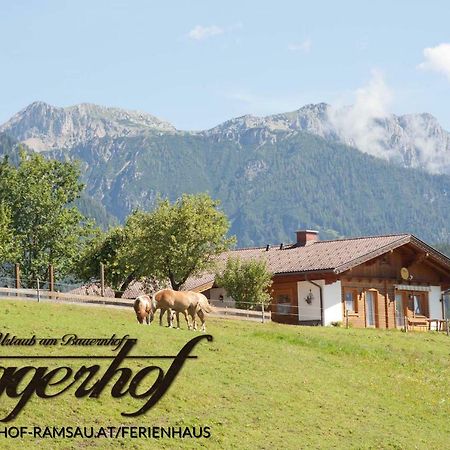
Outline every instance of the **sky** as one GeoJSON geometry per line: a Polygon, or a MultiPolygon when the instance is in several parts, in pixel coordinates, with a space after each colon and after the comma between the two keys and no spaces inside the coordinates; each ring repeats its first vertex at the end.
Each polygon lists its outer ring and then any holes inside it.
{"type": "Polygon", "coordinates": [[[337,106],[347,105],[367,97],[380,112],[400,114],[426,112],[433,114],[445,129],[450,130],[450,1],[285,1],[213,1],[65,0],[0,0],[0,124],[32,102],[40,100],[59,107],[85,102],[144,111],[171,122],[179,129],[207,129],[231,118],[246,114],[265,115],[295,110],[306,104],[324,102],[337,106]]]}

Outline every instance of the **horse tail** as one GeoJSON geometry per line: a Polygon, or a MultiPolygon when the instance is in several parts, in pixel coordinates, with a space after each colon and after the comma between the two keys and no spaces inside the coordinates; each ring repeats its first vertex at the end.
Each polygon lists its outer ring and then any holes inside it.
{"type": "Polygon", "coordinates": [[[213,308],[210,304],[208,300],[203,294],[200,293],[198,294],[199,298],[198,305],[200,309],[204,312],[209,313],[213,312],[213,308]]]}

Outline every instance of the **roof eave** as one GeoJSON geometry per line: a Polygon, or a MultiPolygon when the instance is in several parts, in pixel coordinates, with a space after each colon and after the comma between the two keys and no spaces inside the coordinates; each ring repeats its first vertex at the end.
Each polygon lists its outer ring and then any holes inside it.
{"type": "Polygon", "coordinates": [[[304,275],[316,273],[335,273],[335,269],[333,268],[328,268],[326,269],[316,269],[300,271],[277,272],[272,273],[275,276],[279,276],[298,275],[304,275]]]}
{"type": "Polygon", "coordinates": [[[334,269],[335,273],[338,274],[344,272],[373,259],[386,253],[410,242],[413,237],[412,235],[407,235],[391,243],[377,249],[339,266],[334,269]]]}
{"type": "Polygon", "coordinates": [[[432,247],[423,241],[416,237],[417,236],[412,235],[411,240],[411,244],[415,245],[428,253],[432,254],[439,262],[450,270],[450,258],[449,258],[445,255],[433,247],[432,247]]]}

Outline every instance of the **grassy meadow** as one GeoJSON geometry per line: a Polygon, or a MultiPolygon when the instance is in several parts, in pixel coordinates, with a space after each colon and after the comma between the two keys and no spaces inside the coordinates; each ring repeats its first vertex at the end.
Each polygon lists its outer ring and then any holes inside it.
{"type": "MultiPolygon", "coordinates": [[[[45,399],[33,397],[15,420],[1,426],[65,425],[108,426],[128,425],[147,426],[210,426],[212,434],[209,439],[85,439],[8,439],[0,436],[0,449],[20,448],[127,448],[290,449],[313,448],[380,448],[411,449],[448,448],[450,444],[450,339],[444,334],[332,328],[287,326],[273,323],[265,324],[227,319],[208,319],[207,330],[214,338],[213,342],[202,341],[193,352],[200,358],[188,361],[165,396],[147,414],[133,418],[122,417],[119,412],[134,410],[146,401],[126,397],[114,399],[107,388],[98,399],[74,398],[74,388],[57,398],[45,399]]],[[[138,325],[131,310],[33,302],[0,300],[0,332],[18,336],[57,337],[74,332],[80,337],[104,337],[129,335],[139,339],[132,353],[139,355],[177,354],[181,347],[199,332],[170,329],[153,324],[149,326],[138,325]]],[[[41,353],[60,355],[109,354],[109,347],[0,347],[0,365],[69,365],[78,368],[95,362],[87,360],[32,360],[31,355],[41,353]],[[30,360],[4,360],[1,355],[30,355],[30,360]]],[[[171,361],[126,360],[124,365],[137,369],[154,363],[168,369],[171,361]]],[[[18,401],[2,395],[0,399],[0,414],[3,418],[18,401]]],[[[101,362],[103,368],[109,362],[101,362]]]]}

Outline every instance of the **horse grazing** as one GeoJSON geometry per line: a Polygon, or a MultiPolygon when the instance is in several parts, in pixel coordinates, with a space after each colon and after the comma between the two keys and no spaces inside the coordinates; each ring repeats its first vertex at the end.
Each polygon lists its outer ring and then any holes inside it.
{"type": "Polygon", "coordinates": [[[151,310],[152,300],[149,295],[141,295],[136,298],[133,307],[136,314],[136,317],[139,323],[143,325],[144,321],[148,324],[150,323],[150,314],[151,310]]]}
{"type": "Polygon", "coordinates": [[[213,311],[207,299],[203,294],[190,291],[175,291],[171,289],[162,289],[153,295],[150,314],[150,322],[152,322],[155,312],[158,308],[162,310],[160,317],[160,325],[162,325],[162,316],[166,310],[168,313],[168,323],[171,328],[173,324],[173,318],[172,313],[175,312],[177,319],[177,328],[179,328],[179,313],[183,314],[187,323],[188,329],[191,329],[191,325],[189,321],[188,314],[191,316],[192,322],[192,326],[196,331],[196,316],[197,314],[202,323],[202,331],[206,331],[205,322],[205,312],[207,313],[213,311]]]}

